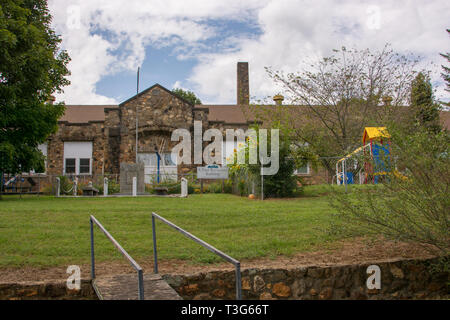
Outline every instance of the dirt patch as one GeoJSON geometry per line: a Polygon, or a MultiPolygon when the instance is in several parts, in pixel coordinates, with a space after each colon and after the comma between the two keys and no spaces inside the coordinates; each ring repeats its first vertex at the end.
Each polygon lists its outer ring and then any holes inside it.
{"type": "MultiPolygon", "coordinates": [[[[272,258],[262,258],[241,260],[241,269],[256,268],[282,268],[287,269],[313,265],[318,266],[327,266],[391,261],[401,259],[417,259],[434,257],[422,246],[415,244],[390,241],[372,241],[362,238],[350,240],[335,243],[331,249],[300,253],[290,256],[279,256],[272,258]]],[[[0,283],[30,281],[65,280],[69,276],[66,272],[67,265],[62,267],[40,268],[33,267],[13,268],[0,268],[0,283]]],[[[223,263],[203,265],[194,264],[184,260],[160,260],[159,265],[159,274],[189,274],[222,270],[233,270],[233,266],[228,263],[223,263]]],[[[96,264],[96,272],[97,276],[118,274],[135,273],[134,269],[125,261],[110,261],[96,264]]],[[[146,273],[153,273],[153,262],[151,257],[147,259],[136,259],[146,273]]],[[[90,279],[90,265],[80,265],[82,279],[90,279]]]]}

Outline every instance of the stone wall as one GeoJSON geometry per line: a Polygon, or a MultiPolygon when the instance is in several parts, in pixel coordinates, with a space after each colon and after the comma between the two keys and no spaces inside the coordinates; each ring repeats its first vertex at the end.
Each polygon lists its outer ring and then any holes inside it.
{"type": "Polygon", "coordinates": [[[156,143],[157,137],[162,135],[170,138],[171,132],[176,129],[181,128],[191,130],[193,125],[193,106],[179,98],[169,91],[159,85],[155,85],[137,96],[125,102],[120,105],[120,132],[121,136],[120,151],[120,163],[134,163],[136,151],[136,109],[138,113],[138,127],[139,139],[138,152],[153,152],[156,143]]]}
{"type": "Polygon", "coordinates": [[[59,122],[58,127],[59,125],[58,131],[50,136],[48,140],[47,169],[47,174],[54,175],[62,175],[64,166],[64,141],[92,141],[93,145],[92,166],[92,174],[102,174],[105,158],[105,150],[107,142],[104,133],[104,121],[94,121],[92,122],[75,124],[77,123],[59,122]]]}
{"type": "Polygon", "coordinates": [[[332,182],[332,177],[329,173],[324,167],[320,166],[316,169],[311,168],[311,170],[310,174],[306,175],[303,174],[299,175],[299,176],[305,185],[307,185],[328,184],[332,182]]]}
{"type": "MultiPolygon", "coordinates": [[[[242,271],[242,298],[254,300],[277,299],[298,299],[317,300],[340,299],[432,299],[443,297],[448,294],[447,284],[449,280],[449,273],[437,273],[432,271],[432,266],[436,259],[426,260],[406,260],[376,263],[381,268],[381,290],[368,290],[366,284],[368,276],[367,268],[370,264],[323,267],[303,267],[291,269],[248,269],[242,271]]],[[[162,277],[185,299],[205,300],[210,299],[235,299],[235,271],[218,271],[191,275],[166,275],[162,277]]]]}
{"type": "Polygon", "coordinates": [[[0,284],[0,300],[44,300],[48,299],[65,300],[97,300],[97,297],[93,288],[90,280],[81,280],[81,290],[68,290],[65,281],[41,282],[28,282],[8,283],[0,284]]]}
{"type": "Polygon", "coordinates": [[[120,151],[119,153],[121,140],[120,131],[120,112],[119,108],[112,108],[110,109],[105,109],[105,137],[106,141],[105,150],[105,167],[104,172],[118,174],[120,171],[120,165],[119,161],[120,151]]]}

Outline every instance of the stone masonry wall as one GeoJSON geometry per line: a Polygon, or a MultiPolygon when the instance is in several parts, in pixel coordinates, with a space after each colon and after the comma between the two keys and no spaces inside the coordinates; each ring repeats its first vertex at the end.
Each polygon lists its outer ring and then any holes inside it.
{"type": "Polygon", "coordinates": [[[29,282],[7,283],[0,284],[0,300],[44,300],[48,299],[65,300],[97,300],[97,297],[93,288],[90,280],[81,280],[81,290],[70,290],[68,289],[65,281],[37,282],[29,282]]]}
{"type": "Polygon", "coordinates": [[[64,162],[64,141],[92,141],[93,145],[93,153],[92,174],[102,174],[105,156],[104,150],[107,142],[104,133],[104,123],[99,121],[79,124],[74,124],[60,121],[58,130],[55,134],[51,135],[48,140],[47,169],[47,173],[51,175],[59,175],[63,174],[64,162]]]}
{"type": "Polygon", "coordinates": [[[136,133],[136,109],[138,112],[138,123],[139,139],[138,152],[153,152],[155,141],[152,136],[159,136],[164,135],[170,138],[172,131],[179,128],[191,130],[193,125],[193,106],[159,86],[155,86],[146,91],[142,92],[139,96],[123,103],[120,107],[120,132],[121,136],[120,151],[120,163],[135,163],[136,133]]]}
{"type": "MultiPolygon", "coordinates": [[[[447,284],[449,280],[449,273],[433,273],[431,268],[436,259],[427,260],[406,260],[376,263],[381,268],[381,290],[367,290],[366,282],[369,275],[365,273],[370,264],[324,267],[305,267],[290,269],[248,269],[242,271],[242,298],[254,300],[279,299],[298,299],[317,300],[340,299],[412,299],[439,298],[448,294],[447,284]]],[[[235,299],[235,271],[219,272],[203,273],[192,275],[166,275],[162,277],[185,299],[205,300],[210,299],[235,299]]]]}

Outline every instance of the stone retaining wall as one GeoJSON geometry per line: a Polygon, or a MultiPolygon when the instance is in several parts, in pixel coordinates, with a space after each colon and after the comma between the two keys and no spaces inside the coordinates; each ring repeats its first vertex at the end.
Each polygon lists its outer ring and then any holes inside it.
{"type": "Polygon", "coordinates": [[[71,290],[67,289],[65,281],[43,282],[28,282],[8,283],[0,284],[0,300],[45,300],[49,299],[60,300],[96,300],[97,297],[93,288],[90,280],[81,280],[81,290],[71,290]]]}
{"type": "MultiPolygon", "coordinates": [[[[248,269],[242,271],[242,299],[262,300],[267,299],[311,299],[315,300],[338,299],[438,299],[448,294],[447,284],[449,280],[449,272],[432,272],[432,266],[436,259],[427,260],[408,260],[374,263],[380,267],[381,273],[381,289],[368,290],[366,284],[368,276],[367,267],[371,264],[324,267],[305,267],[290,269],[248,269]]],[[[167,275],[162,277],[185,299],[205,300],[210,299],[235,299],[235,276],[234,271],[202,273],[191,275],[167,275]]]]}

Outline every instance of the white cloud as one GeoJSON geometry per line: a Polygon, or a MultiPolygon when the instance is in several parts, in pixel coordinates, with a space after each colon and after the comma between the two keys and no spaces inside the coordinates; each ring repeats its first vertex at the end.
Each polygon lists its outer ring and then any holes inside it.
{"type": "MultiPolygon", "coordinates": [[[[206,96],[208,101],[216,103],[234,103],[236,92],[236,61],[248,61],[250,65],[250,90],[252,96],[263,97],[275,94],[279,90],[267,76],[264,67],[271,66],[276,70],[299,71],[305,58],[310,60],[331,54],[331,50],[343,46],[360,49],[381,50],[386,43],[391,43],[394,50],[402,53],[411,52],[424,56],[424,64],[433,62],[440,66],[444,62],[438,52],[449,52],[449,38],[445,30],[448,26],[449,3],[445,1],[330,1],[311,1],[277,0],[269,3],[258,12],[258,22],[264,33],[257,39],[242,39],[237,45],[237,50],[231,53],[199,55],[200,62],[190,78],[200,96],[206,96]]],[[[434,67],[433,79],[436,83],[439,79],[439,68],[434,67]]],[[[442,94],[443,90],[439,87],[436,95],[442,94]]]]}
{"type": "MultiPolygon", "coordinates": [[[[449,52],[449,39],[445,29],[449,27],[447,14],[450,10],[450,4],[446,0],[423,1],[417,0],[381,1],[285,0],[217,1],[139,0],[127,1],[119,0],[75,1],[63,0],[50,0],[49,6],[54,17],[53,25],[63,38],[63,45],[73,59],[70,65],[72,84],[61,97],[69,103],[117,103],[112,99],[96,93],[96,84],[105,76],[133,70],[144,61],[146,55],[145,48],[149,46],[157,47],[174,46],[174,52],[179,59],[195,58],[198,62],[188,80],[174,84],[191,87],[205,103],[236,103],[236,62],[248,60],[250,69],[250,90],[252,96],[265,97],[279,91],[265,73],[264,66],[272,66],[275,70],[298,71],[304,59],[314,59],[330,54],[332,49],[343,46],[375,50],[380,49],[388,42],[392,44],[394,50],[401,52],[409,51],[424,56],[426,62],[435,62],[434,84],[442,83],[439,78],[439,66],[446,62],[439,56],[439,52],[449,52]],[[232,20],[259,26],[261,33],[256,36],[237,32],[225,33],[210,21],[225,21],[232,20]],[[73,12],[66,13],[68,5],[80,9],[80,29],[69,28],[67,22],[73,21],[73,12]],[[220,40],[209,47],[208,39],[220,40]]],[[[439,86],[438,95],[444,92],[439,86]]]]}
{"type": "Polygon", "coordinates": [[[64,89],[64,94],[57,96],[58,100],[64,99],[67,103],[92,104],[101,104],[118,103],[114,99],[100,95],[96,93],[96,85],[104,76],[136,69],[145,60],[145,47],[149,45],[160,47],[176,44],[187,47],[195,47],[199,41],[203,41],[215,35],[215,28],[209,26],[206,20],[215,18],[240,20],[245,18],[249,11],[260,6],[259,1],[248,1],[244,8],[238,0],[224,2],[202,1],[157,1],[135,0],[131,1],[111,0],[84,1],[80,0],[49,0],[50,11],[53,16],[53,26],[58,34],[61,34],[63,40],[62,47],[67,50],[72,59],[69,68],[73,74],[68,78],[72,84],[64,89]]]}

